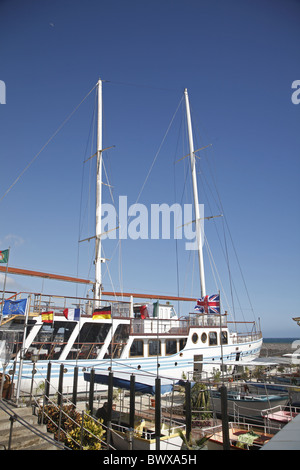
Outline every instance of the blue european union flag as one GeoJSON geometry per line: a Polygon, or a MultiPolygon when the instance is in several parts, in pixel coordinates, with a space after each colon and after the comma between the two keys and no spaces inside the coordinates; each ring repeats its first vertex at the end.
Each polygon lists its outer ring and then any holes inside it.
{"type": "Polygon", "coordinates": [[[6,300],[4,303],[3,311],[3,315],[15,315],[19,314],[21,315],[25,315],[27,299],[22,299],[20,300],[15,300],[17,301],[10,300],[6,300]]]}

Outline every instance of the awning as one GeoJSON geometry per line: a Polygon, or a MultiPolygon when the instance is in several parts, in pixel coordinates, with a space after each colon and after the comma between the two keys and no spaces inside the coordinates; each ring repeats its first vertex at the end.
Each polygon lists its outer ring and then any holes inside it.
{"type": "MultiPolygon", "coordinates": [[[[130,390],[130,375],[135,375],[135,392],[139,392],[144,394],[148,394],[155,395],[155,382],[156,376],[149,376],[142,374],[130,374],[123,372],[113,372],[113,387],[130,390]]],[[[99,372],[95,371],[94,378],[94,382],[99,384],[108,385],[109,371],[103,371],[99,372]]],[[[164,378],[160,378],[161,382],[161,395],[172,392],[173,388],[175,384],[174,381],[164,378]]],[[[84,380],[90,383],[90,372],[84,372],[84,380]]]]}

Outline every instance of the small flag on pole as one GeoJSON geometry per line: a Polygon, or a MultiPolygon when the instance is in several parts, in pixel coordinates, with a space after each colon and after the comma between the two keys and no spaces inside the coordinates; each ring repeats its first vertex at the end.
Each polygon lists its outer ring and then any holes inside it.
{"type": "Polygon", "coordinates": [[[9,253],[9,249],[4,250],[0,251],[0,263],[8,263],[9,253]]]}
{"type": "Polygon", "coordinates": [[[26,309],[27,299],[22,299],[18,300],[5,300],[3,310],[3,315],[25,315],[26,313],[26,309]]]}
{"type": "Polygon", "coordinates": [[[48,311],[44,312],[41,312],[42,320],[43,323],[53,323],[53,311],[48,311]]]}
{"type": "Polygon", "coordinates": [[[150,317],[149,316],[147,305],[143,305],[140,307],[140,311],[141,319],[145,319],[150,317]]]}
{"type": "Polygon", "coordinates": [[[75,321],[79,321],[80,319],[80,308],[73,308],[69,309],[64,309],[63,313],[66,319],[75,321]]]}
{"type": "Polygon", "coordinates": [[[96,309],[95,310],[93,313],[93,320],[104,319],[110,319],[111,317],[111,306],[107,306],[107,307],[96,309]]]}

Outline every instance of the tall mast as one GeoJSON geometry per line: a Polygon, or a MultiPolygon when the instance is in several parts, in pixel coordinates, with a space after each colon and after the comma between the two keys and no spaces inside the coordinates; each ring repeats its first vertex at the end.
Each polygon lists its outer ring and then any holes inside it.
{"type": "Polygon", "coordinates": [[[95,255],[95,289],[94,296],[96,300],[97,307],[101,298],[102,280],[101,265],[102,261],[101,252],[101,217],[102,195],[102,82],[100,79],[97,84],[98,94],[98,105],[97,128],[97,169],[96,192],[96,232],[95,255]]]}
{"type": "Polygon", "coordinates": [[[193,186],[194,204],[195,215],[196,231],[196,238],[198,254],[199,263],[200,285],[201,293],[201,297],[205,297],[206,293],[203,258],[202,243],[202,238],[199,206],[198,195],[196,172],[195,158],[193,138],[191,118],[188,93],[186,88],[184,92],[185,98],[186,110],[188,130],[189,143],[190,151],[190,156],[192,179],[193,186]]]}

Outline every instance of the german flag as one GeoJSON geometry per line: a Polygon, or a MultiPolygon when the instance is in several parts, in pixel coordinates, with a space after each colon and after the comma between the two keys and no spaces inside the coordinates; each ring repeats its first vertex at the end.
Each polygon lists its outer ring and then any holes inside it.
{"type": "Polygon", "coordinates": [[[106,306],[108,307],[98,308],[100,309],[95,309],[93,313],[93,320],[106,319],[111,319],[111,306],[106,306]]]}

